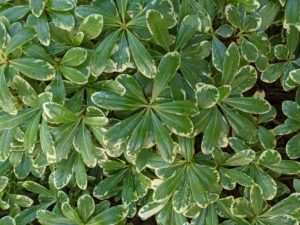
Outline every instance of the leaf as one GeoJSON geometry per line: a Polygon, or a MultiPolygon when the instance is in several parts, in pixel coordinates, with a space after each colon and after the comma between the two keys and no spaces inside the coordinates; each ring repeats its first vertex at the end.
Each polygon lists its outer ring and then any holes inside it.
{"type": "Polygon", "coordinates": [[[295,102],[289,101],[284,101],[282,104],[282,110],[284,114],[288,117],[292,119],[300,122],[300,116],[299,111],[300,113],[300,108],[295,102]]]}
{"type": "Polygon", "coordinates": [[[81,189],[86,191],[88,179],[84,162],[83,161],[81,156],[77,154],[77,156],[73,165],[74,175],[76,182],[77,186],[81,189]]]}
{"type": "Polygon", "coordinates": [[[244,39],[242,42],[240,48],[241,46],[241,53],[244,58],[249,62],[255,62],[257,60],[258,56],[258,50],[255,45],[248,41],[244,39]]]}
{"type": "Polygon", "coordinates": [[[14,219],[15,218],[13,218],[9,216],[5,216],[1,218],[0,221],[0,225],[16,225],[16,223],[14,219]]]}
{"type": "Polygon", "coordinates": [[[298,84],[300,84],[300,69],[297,69],[293,70],[289,72],[289,76],[292,80],[298,84]]]}
{"type": "Polygon", "coordinates": [[[91,60],[91,72],[94,76],[98,77],[105,69],[106,66],[109,61],[112,49],[117,40],[119,36],[119,31],[115,31],[108,35],[98,46],[95,50],[91,60]]]}
{"type": "Polygon", "coordinates": [[[212,62],[215,67],[218,71],[222,71],[224,62],[224,58],[226,51],[226,47],[219,39],[214,36],[212,40],[212,62]]]}
{"type": "Polygon", "coordinates": [[[236,153],[232,156],[227,159],[223,164],[223,165],[230,166],[235,166],[246,165],[250,163],[254,160],[255,156],[255,152],[253,150],[249,149],[245,150],[242,150],[236,153]]]}
{"type": "Polygon", "coordinates": [[[36,28],[37,36],[39,40],[43,45],[48,46],[49,46],[50,42],[50,29],[48,23],[47,18],[45,14],[43,14],[38,18],[36,20],[36,28]]]}
{"type": "Polygon", "coordinates": [[[39,129],[39,125],[41,117],[41,112],[38,112],[33,118],[28,125],[25,131],[24,138],[24,150],[29,153],[32,153],[34,149],[38,133],[39,129]]]}
{"type": "Polygon", "coordinates": [[[55,26],[63,30],[70,31],[74,28],[75,24],[75,21],[73,16],[71,13],[67,12],[51,11],[49,14],[55,26]]]}
{"type": "Polygon", "coordinates": [[[198,83],[196,86],[196,94],[198,102],[198,107],[201,109],[205,109],[214,107],[218,102],[219,100],[219,90],[215,86],[207,84],[202,83],[198,83]]]}
{"type": "Polygon", "coordinates": [[[231,84],[231,88],[232,88],[231,92],[232,96],[234,94],[238,94],[243,93],[251,89],[255,84],[257,80],[257,72],[254,67],[247,65],[242,67],[237,71],[237,72],[234,79],[231,84]]]}
{"type": "Polygon", "coordinates": [[[240,13],[237,8],[233,5],[227,5],[225,9],[225,14],[227,19],[230,23],[232,25],[237,28],[238,28],[242,29],[243,25],[242,16],[241,17],[240,13]]]}
{"type": "Polygon", "coordinates": [[[127,36],[130,50],[134,61],[137,68],[141,73],[147,77],[152,78],[154,78],[156,74],[156,67],[155,63],[150,54],[139,40],[129,31],[127,31],[127,36]]]}
{"type": "Polygon", "coordinates": [[[213,151],[215,147],[218,147],[221,142],[226,138],[227,134],[227,130],[221,129],[224,123],[226,127],[226,122],[225,122],[223,117],[219,111],[215,108],[213,108],[210,117],[208,124],[204,132],[203,139],[201,145],[201,149],[204,154],[209,154],[213,151]]]}
{"type": "Polygon", "coordinates": [[[288,141],[286,145],[286,152],[289,158],[294,159],[299,158],[300,156],[300,150],[299,152],[300,144],[300,134],[298,134],[296,135],[290,139],[288,141]]]}
{"type": "Polygon", "coordinates": [[[260,141],[263,147],[263,148],[268,149],[274,149],[276,145],[276,140],[273,134],[267,129],[261,126],[259,128],[259,135],[260,141]]]}
{"type": "Polygon", "coordinates": [[[97,225],[101,224],[106,225],[113,225],[117,224],[126,218],[126,217],[128,213],[128,208],[124,206],[120,205],[118,206],[114,206],[102,212],[96,216],[91,219],[86,225],[97,225]]]}
{"type": "Polygon", "coordinates": [[[65,202],[63,202],[61,206],[61,210],[63,215],[71,221],[73,221],[77,224],[80,224],[81,222],[81,220],[77,212],[77,211],[74,210],[69,203],[65,202]]]}
{"type": "Polygon", "coordinates": [[[43,195],[47,197],[49,197],[54,198],[54,194],[43,186],[33,181],[26,181],[22,183],[22,186],[27,190],[36,194],[43,195]]]}
{"type": "Polygon", "coordinates": [[[299,11],[300,7],[300,3],[296,0],[287,0],[285,7],[285,16],[283,26],[285,27],[288,25],[294,25],[298,27],[299,30],[299,22],[300,15],[299,11]]]}
{"type": "Polygon", "coordinates": [[[175,154],[175,147],[172,139],[166,128],[163,126],[157,117],[153,112],[152,114],[152,121],[153,127],[154,137],[157,147],[158,151],[160,152],[163,159],[168,162],[172,162],[174,160],[175,154]]]}
{"type": "MultiPolygon", "coordinates": [[[[34,33],[32,30],[28,29],[21,29],[23,30],[17,33],[19,34],[14,35],[7,43],[6,47],[5,52],[7,55],[11,53],[15,50],[23,45],[35,37],[34,33]]],[[[13,9],[12,7],[11,9],[13,9]]],[[[1,12],[0,14],[1,16],[1,12]]]]}
{"type": "Polygon", "coordinates": [[[178,115],[189,116],[197,115],[198,114],[198,110],[196,106],[196,105],[189,101],[180,101],[181,100],[177,101],[167,102],[156,104],[152,107],[161,112],[164,112],[178,115]]]}
{"type": "Polygon", "coordinates": [[[8,85],[5,76],[5,67],[1,67],[0,70],[0,105],[3,110],[8,113],[12,115],[16,115],[17,114],[17,110],[14,101],[14,99],[8,87],[8,85]]]}
{"type": "Polygon", "coordinates": [[[80,196],[77,201],[78,211],[80,215],[83,219],[83,221],[87,221],[88,219],[93,213],[95,209],[95,204],[93,199],[89,194],[85,194],[81,196],[80,196]]]}
{"type": "Polygon", "coordinates": [[[29,119],[36,113],[37,109],[27,108],[29,109],[25,109],[19,110],[17,114],[15,115],[11,115],[4,112],[0,112],[0,130],[8,129],[16,127],[23,123],[29,119]]]}
{"type": "Polygon", "coordinates": [[[0,176],[0,182],[1,180],[0,187],[0,192],[3,192],[7,185],[9,181],[9,179],[8,178],[4,176],[0,176]]]}
{"type": "Polygon", "coordinates": [[[224,104],[225,103],[237,109],[247,113],[260,114],[262,114],[268,112],[271,108],[271,106],[266,100],[258,98],[252,97],[232,97],[224,100],[224,104]]]}
{"type": "Polygon", "coordinates": [[[261,189],[259,185],[254,184],[250,189],[250,201],[253,211],[255,215],[260,215],[261,211],[262,211],[264,202],[263,199],[263,194],[261,189]]]}
{"type": "Polygon", "coordinates": [[[56,170],[52,173],[54,186],[58,189],[61,189],[67,185],[70,181],[72,177],[73,171],[73,165],[75,158],[75,154],[73,153],[67,158],[69,159],[65,159],[58,163],[57,166],[56,170]]]}
{"type": "Polygon", "coordinates": [[[161,93],[167,86],[170,81],[172,80],[176,73],[180,65],[180,56],[178,52],[170,52],[163,56],[158,67],[157,73],[154,79],[153,87],[152,92],[152,101],[154,101],[161,93]]]}
{"type": "Polygon", "coordinates": [[[81,156],[84,162],[88,167],[92,168],[96,166],[97,160],[96,154],[94,151],[94,145],[93,147],[91,136],[88,130],[85,126],[82,122],[73,141],[73,144],[76,150],[80,153],[81,153],[81,156]]]}
{"type": "Polygon", "coordinates": [[[198,29],[201,23],[199,19],[196,15],[186,15],[181,22],[178,32],[177,39],[176,37],[175,50],[180,49],[185,46],[188,41],[194,36],[198,29]]]}
{"type": "Polygon", "coordinates": [[[100,14],[92,14],[84,18],[80,25],[79,30],[80,31],[84,33],[84,39],[86,40],[90,40],[94,39],[99,36],[102,30],[103,26],[103,16],[100,14]]]}
{"type": "Polygon", "coordinates": [[[261,80],[267,83],[272,83],[276,81],[283,73],[283,68],[284,64],[278,63],[274,64],[272,64],[270,65],[265,69],[261,75],[261,80]]]}
{"type": "Polygon", "coordinates": [[[50,8],[55,11],[68,11],[74,8],[75,6],[75,2],[72,0],[50,0],[49,4],[49,8],[50,8]]]}
{"type": "Polygon", "coordinates": [[[230,44],[230,45],[226,51],[224,59],[224,62],[222,70],[222,81],[221,79],[222,84],[230,84],[234,79],[235,75],[238,70],[239,65],[240,61],[240,57],[239,50],[236,44],[234,42],[230,44]]]}
{"type": "Polygon", "coordinates": [[[41,224],[46,225],[76,225],[76,223],[74,223],[71,221],[67,219],[62,216],[59,215],[52,212],[50,212],[46,210],[39,210],[37,214],[37,218],[41,224]]]}
{"type": "Polygon", "coordinates": [[[62,59],[60,63],[60,64],[64,66],[68,66],[72,67],[77,66],[81,64],[86,60],[87,56],[87,50],[86,50],[83,48],[78,47],[74,47],[74,48],[69,49],[65,54],[62,59]]]}
{"type": "Polygon", "coordinates": [[[29,0],[29,5],[30,9],[34,16],[39,17],[40,17],[43,12],[44,8],[46,4],[47,3],[43,0],[29,0]]]}
{"type": "Polygon", "coordinates": [[[50,163],[56,162],[57,157],[56,156],[56,151],[54,141],[49,129],[49,128],[46,122],[43,119],[40,129],[40,141],[41,147],[44,153],[46,154],[47,160],[50,163]]]}
{"type": "Polygon", "coordinates": [[[47,62],[43,60],[31,58],[17,58],[19,59],[14,59],[10,61],[12,66],[14,66],[18,71],[32,79],[44,81],[52,79],[55,75],[55,71],[52,65],[51,65],[47,62]]]}
{"type": "Polygon", "coordinates": [[[72,112],[61,105],[53,102],[46,102],[48,103],[44,103],[43,106],[44,113],[49,121],[53,122],[54,123],[71,123],[77,121],[77,116],[72,112]]]}
{"type": "Polygon", "coordinates": [[[168,30],[168,26],[167,21],[165,21],[164,17],[159,11],[153,10],[148,10],[146,14],[146,19],[148,28],[154,39],[156,43],[163,47],[166,51],[169,51],[169,47],[171,43],[171,39],[168,30]]]}
{"type": "Polygon", "coordinates": [[[108,92],[96,92],[91,97],[93,102],[100,107],[111,110],[135,110],[144,107],[144,105],[138,101],[134,100],[136,99],[129,98],[125,96],[121,96],[117,94],[108,92]]]}

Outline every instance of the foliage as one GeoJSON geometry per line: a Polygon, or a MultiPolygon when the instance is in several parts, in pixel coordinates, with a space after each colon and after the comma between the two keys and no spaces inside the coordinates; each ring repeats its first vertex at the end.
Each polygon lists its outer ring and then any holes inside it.
{"type": "Polygon", "coordinates": [[[299,43],[300,21],[300,0],[63,0],[0,0],[0,225],[21,225],[32,224],[55,225],[123,225],[142,224],[142,220],[151,220],[160,225],[270,225],[277,224],[298,225],[300,221],[300,103],[300,52],[299,43]]]}

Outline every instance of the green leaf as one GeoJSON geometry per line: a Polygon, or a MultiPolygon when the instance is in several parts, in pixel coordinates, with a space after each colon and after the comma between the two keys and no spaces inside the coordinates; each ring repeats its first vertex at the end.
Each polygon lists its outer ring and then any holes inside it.
{"type": "Polygon", "coordinates": [[[75,154],[73,153],[70,154],[72,155],[69,155],[68,159],[65,159],[59,162],[56,169],[52,174],[51,176],[53,176],[53,182],[56,189],[61,189],[67,185],[70,181],[72,177],[73,171],[73,165],[75,158],[75,154]]]}
{"type": "Polygon", "coordinates": [[[80,84],[80,85],[84,84],[88,82],[88,77],[79,70],[76,69],[71,67],[66,66],[62,66],[61,65],[60,70],[63,76],[67,78],[69,80],[76,84],[80,84]]]}
{"type": "Polygon", "coordinates": [[[264,127],[260,126],[259,129],[259,136],[261,144],[262,145],[264,149],[274,149],[276,145],[276,140],[274,136],[271,132],[272,131],[270,131],[264,127]]]}
{"type": "Polygon", "coordinates": [[[76,150],[80,153],[81,153],[81,156],[84,162],[87,166],[92,168],[96,166],[97,160],[96,154],[94,151],[94,145],[93,147],[91,136],[88,130],[85,126],[82,122],[73,141],[74,146],[76,150]]]}
{"type": "Polygon", "coordinates": [[[149,30],[152,35],[155,42],[161,46],[167,51],[169,51],[169,47],[171,43],[171,39],[168,30],[168,26],[167,22],[164,18],[164,17],[159,11],[153,10],[148,10],[146,14],[147,25],[149,30]]]}
{"type": "Polygon", "coordinates": [[[230,208],[231,211],[233,215],[240,217],[251,217],[253,216],[253,212],[250,205],[249,201],[244,198],[240,197],[240,198],[235,199],[230,208]]]}
{"type": "Polygon", "coordinates": [[[4,161],[10,156],[11,150],[11,144],[13,141],[14,136],[14,132],[13,129],[5,129],[1,132],[0,141],[1,150],[0,153],[0,161],[4,161]]]}
{"type": "Polygon", "coordinates": [[[6,45],[7,39],[7,31],[5,26],[3,22],[0,21],[0,49],[4,49],[6,45]]]}
{"type": "Polygon", "coordinates": [[[23,30],[19,32],[15,35],[7,42],[7,46],[6,47],[5,52],[7,55],[11,53],[23,45],[28,42],[35,37],[34,33],[32,30],[28,29],[21,29],[23,30]]]}
{"type": "Polygon", "coordinates": [[[205,109],[214,107],[218,102],[219,100],[219,96],[220,96],[218,88],[217,88],[214,86],[209,84],[199,83],[196,86],[196,94],[198,102],[198,107],[201,109],[205,109]]]}
{"type": "Polygon", "coordinates": [[[50,29],[48,23],[47,18],[45,14],[43,14],[38,18],[36,20],[36,28],[37,36],[39,40],[43,45],[48,46],[49,46],[50,42],[50,29]]]}
{"type": "Polygon", "coordinates": [[[212,62],[216,69],[221,72],[223,68],[224,61],[224,57],[226,52],[226,47],[219,39],[214,36],[212,40],[212,62]]]}
{"type": "Polygon", "coordinates": [[[18,71],[32,79],[44,81],[52,79],[55,75],[55,71],[52,65],[51,65],[47,62],[43,60],[31,58],[17,58],[19,59],[15,59],[11,60],[11,65],[17,69],[18,71]]]}
{"type": "Polygon", "coordinates": [[[182,101],[178,100],[180,101],[167,102],[156,104],[152,107],[155,109],[161,112],[171,113],[171,114],[187,116],[191,116],[196,115],[198,114],[198,110],[196,106],[196,105],[189,101],[182,101]]]}
{"type": "Polygon", "coordinates": [[[77,224],[81,224],[81,220],[77,212],[77,211],[74,210],[69,203],[65,202],[63,202],[61,206],[62,214],[71,221],[75,222],[77,224]]]}
{"type": "Polygon", "coordinates": [[[0,192],[3,192],[7,185],[9,181],[9,179],[8,178],[4,176],[0,176],[0,182],[1,180],[0,187],[0,192]]]}
{"type": "Polygon", "coordinates": [[[93,199],[89,194],[85,194],[81,196],[80,196],[77,201],[78,211],[80,215],[83,219],[83,221],[87,221],[88,219],[93,213],[95,209],[95,204],[93,199]]]}
{"type": "Polygon", "coordinates": [[[90,40],[94,39],[99,36],[102,30],[103,26],[103,16],[99,14],[92,14],[84,18],[80,25],[79,30],[80,31],[84,33],[84,39],[86,40],[90,40]]]}
{"type": "Polygon", "coordinates": [[[284,101],[282,104],[282,110],[284,114],[288,117],[292,119],[300,122],[300,108],[295,102],[289,101],[284,101]]]}
{"type": "Polygon", "coordinates": [[[289,76],[292,80],[298,84],[300,84],[300,69],[295,69],[289,72],[289,76]]]}
{"type": "Polygon", "coordinates": [[[12,95],[9,90],[5,75],[5,67],[1,67],[0,70],[0,107],[6,112],[12,115],[16,115],[17,114],[17,110],[15,105],[13,96],[12,95]]]}
{"type": "Polygon", "coordinates": [[[75,158],[74,166],[73,164],[74,175],[76,182],[77,186],[81,189],[86,191],[88,179],[87,177],[86,168],[81,156],[80,155],[76,155],[78,156],[75,158]]]}
{"type": "Polygon", "coordinates": [[[74,48],[69,49],[65,54],[62,59],[60,63],[60,64],[64,66],[68,66],[72,67],[77,66],[81,64],[86,60],[87,56],[87,50],[86,50],[83,48],[78,47],[74,47],[74,48]]]}
{"type": "Polygon", "coordinates": [[[290,139],[288,141],[286,145],[286,152],[289,158],[294,159],[299,158],[300,156],[300,134],[298,134],[294,136],[290,139]]]}
{"type": "Polygon", "coordinates": [[[127,150],[129,154],[131,154],[141,150],[143,147],[146,140],[148,136],[149,128],[152,124],[151,125],[150,112],[148,109],[145,113],[145,114],[141,120],[137,125],[128,142],[127,146],[127,150]]]}
{"type": "Polygon", "coordinates": [[[258,114],[262,114],[267,112],[271,109],[271,105],[265,100],[260,98],[250,97],[231,97],[224,100],[224,103],[244,112],[249,113],[258,114]]]}
{"type": "Polygon", "coordinates": [[[125,219],[128,213],[128,208],[124,206],[118,205],[120,206],[115,206],[108,209],[102,212],[96,216],[91,219],[86,225],[115,225],[125,219]]]}
{"type": "Polygon", "coordinates": [[[43,186],[33,181],[26,181],[22,183],[22,186],[27,190],[33,193],[37,194],[41,195],[40,194],[45,196],[48,197],[54,198],[54,194],[43,186]]]}
{"type": "Polygon", "coordinates": [[[150,54],[146,49],[143,44],[139,41],[134,34],[127,30],[127,34],[129,46],[133,59],[137,68],[141,73],[147,77],[152,78],[154,78],[156,74],[156,67],[155,63],[150,54]]]}
{"type": "Polygon", "coordinates": [[[29,6],[31,11],[34,16],[39,17],[40,17],[43,12],[44,9],[46,4],[46,1],[42,0],[29,0],[29,6]]]}
{"type": "Polygon", "coordinates": [[[242,150],[236,153],[232,156],[227,159],[223,164],[223,165],[230,166],[235,166],[246,165],[250,163],[254,160],[255,156],[255,152],[253,150],[249,149],[245,150],[242,150]]]}
{"type": "Polygon", "coordinates": [[[108,35],[100,44],[97,48],[96,48],[91,60],[91,72],[94,76],[98,77],[105,69],[106,66],[109,61],[112,49],[117,40],[119,36],[119,31],[117,30],[108,35]]]}
{"type": "Polygon", "coordinates": [[[261,189],[259,185],[254,184],[250,189],[250,201],[253,211],[255,215],[260,215],[261,211],[262,211],[264,202],[263,199],[263,194],[261,189]]]}
{"type": "Polygon", "coordinates": [[[24,145],[24,150],[29,153],[32,153],[34,149],[36,142],[37,137],[39,129],[39,125],[41,118],[41,111],[34,116],[28,125],[25,131],[24,138],[24,142],[23,147],[24,145]]]}
{"type": "Polygon", "coordinates": [[[234,79],[231,84],[231,88],[232,88],[231,92],[232,96],[234,94],[240,94],[245,92],[251,89],[255,84],[257,80],[257,72],[254,67],[250,66],[251,65],[247,65],[242,67],[237,71],[237,72],[234,79]]]}
{"type": "Polygon", "coordinates": [[[267,83],[272,83],[276,81],[283,73],[283,70],[284,64],[278,63],[274,64],[272,64],[267,67],[263,72],[261,75],[261,80],[267,83]]]}
{"type": "Polygon", "coordinates": [[[202,138],[201,148],[204,154],[208,154],[211,153],[214,149],[214,147],[218,147],[224,140],[227,136],[228,130],[223,128],[224,126],[227,128],[224,118],[217,108],[213,108],[210,117],[208,124],[204,132],[203,139],[202,138]]]}
{"type": "Polygon", "coordinates": [[[52,212],[50,212],[46,210],[39,210],[37,214],[37,218],[42,225],[77,225],[77,224],[67,219],[62,216],[52,212]]]}
{"type": "Polygon", "coordinates": [[[49,103],[44,103],[43,106],[44,113],[48,120],[54,123],[71,123],[77,121],[77,116],[72,112],[61,105],[53,102],[47,102],[49,103]]]}
{"type": "Polygon", "coordinates": [[[48,4],[49,8],[50,8],[55,11],[67,11],[73,9],[75,6],[75,1],[71,0],[63,0],[65,1],[59,0],[49,0],[48,4]]]}
{"type": "Polygon", "coordinates": [[[182,20],[179,28],[177,38],[176,36],[175,50],[180,49],[185,46],[188,41],[194,36],[197,31],[199,27],[201,22],[200,23],[199,17],[198,17],[195,15],[187,15],[187,16],[182,19],[184,20],[182,20]]]}
{"type": "Polygon", "coordinates": [[[144,105],[138,101],[134,99],[126,97],[127,96],[121,96],[117,94],[109,92],[97,92],[93,94],[91,98],[94,103],[100,107],[111,110],[135,110],[144,107],[144,105]]]}
{"type": "Polygon", "coordinates": [[[160,152],[163,159],[168,162],[172,162],[174,160],[175,154],[175,147],[172,139],[168,131],[161,123],[157,117],[153,112],[152,115],[152,120],[154,136],[157,147],[159,152],[160,152]]]}
{"type": "Polygon", "coordinates": [[[178,52],[170,52],[163,56],[158,67],[158,70],[154,80],[152,92],[152,101],[154,101],[168,85],[175,75],[180,65],[180,56],[178,52]]]}
{"type": "Polygon", "coordinates": [[[240,61],[240,57],[239,50],[237,46],[234,42],[232,42],[226,51],[224,59],[224,62],[222,70],[222,81],[221,79],[222,84],[230,84],[234,79],[235,75],[238,70],[240,61]]]}
{"type": "Polygon", "coordinates": [[[191,197],[190,184],[188,177],[184,177],[183,179],[183,183],[179,187],[174,193],[173,197],[172,198],[172,204],[175,211],[179,213],[182,213],[186,211],[189,205],[191,197]]]}
{"type": "Polygon", "coordinates": [[[0,130],[8,129],[16,127],[23,123],[29,119],[34,115],[36,114],[37,110],[38,109],[32,108],[27,108],[29,109],[25,109],[19,110],[17,114],[15,115],[11,115],[4,112],[0,112],[0,130]]]}
{"type": "Polygon", "coordinates": [[[258,56],[258,50],[255,45],[248,41],[244,39],[243,40],[240,47],[241,47],[241,53],[244,58],[249,62],[255,62],[257,60],[258,56]]]}
{"type": "Polygon", "coordinates": [[[0,225],[16,225],[16,223],[14,219],[15,218],[13,218],[9,216],[4,216],[4,217],[0,219],[0,225]]]}
{"type": "Polygon", "coordinates": [[[238,8],[233,5],[227,5],[225,11],[226,17],[230,24],[237,28],[238,28],[242,29],[243,25],[242,16],[241,17],[239,10],[238,12],[238,8]]]}
{"type": "MultiPolygon", "coordinates": [[[[70,31],[74,28],[75,24],[75,21],[73,16],[71,13],[67,12],[51,11],[49,14],[55,26],[63,30],[70,31]]],[[[62,2],[61,0],[60,2],[62,2]]]]}
{"type": "Polygon", "coordinates": [[[296,0],[287,0],[285,7],[285,16],[283,26],[285,27],[288,25],[295,25],[299,30],[300,22],[300,3],[296,0]]]}
{"type": "Polygon", "coordinates": [[[279,152],[275,150],[266,150],[262,152],[258,159],[258,163],[264,165],[270,165],[280,163],[281,159],[281,156],[279,152]]]}

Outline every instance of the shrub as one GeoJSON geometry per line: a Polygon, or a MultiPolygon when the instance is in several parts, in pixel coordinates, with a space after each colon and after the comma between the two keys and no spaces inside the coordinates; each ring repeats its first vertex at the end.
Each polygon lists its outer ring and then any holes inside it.
{"type": "Polygon", "coordinates": [[[0,0],[0,225],[42,224],[47,225],[111,225],[150,224],[173,225],[251,225],[298,225],[300,220],[300,164],[298,160],[300,156],[300,59],[299,37],[300,25],[300,0],[54,0],[0,0]]]}

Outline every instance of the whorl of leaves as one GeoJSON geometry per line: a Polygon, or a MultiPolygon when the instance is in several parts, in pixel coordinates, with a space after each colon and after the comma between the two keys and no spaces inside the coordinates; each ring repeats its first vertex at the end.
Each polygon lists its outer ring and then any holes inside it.
{"type": "Polygon", "coordinates": [[[300,0],[45,0],[0,0],[0,225],[22,225],[31,224],[54,225],[121,225],[144,224],[177,225],[298,225],[300,221],[300,148],[300,50],[299,43],[300,21],[300,0]]]}

